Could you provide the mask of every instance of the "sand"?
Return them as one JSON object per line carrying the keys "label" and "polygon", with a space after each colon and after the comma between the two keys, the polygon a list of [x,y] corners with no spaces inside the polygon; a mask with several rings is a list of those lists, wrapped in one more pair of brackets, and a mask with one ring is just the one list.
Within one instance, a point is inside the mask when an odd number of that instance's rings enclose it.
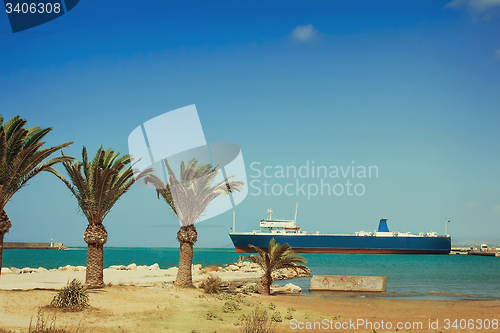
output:
{"label": "sand", "polygon": [[[116,271],[106,270],[104,276],[107,283],[112,282],[113,286],[90,291],[90,308],[81,312],[65,312],[48,309],[42,311],[49,317],[56,315],[58,326],[73,325],[83,326],[87,332],[237,332],[241,326],[235,326],[241,314],[248,314],[258,302],[271,313],[279,311],[283,320],[276,325],[277,332],[369,332],[375,328],[377,332],[499,332],[500,328],[492,329],[492,321],[500,319],[500,301],[423,301],[361,297],[357,294],[344,294],[340,296],[298,295],[245,296],[245,303],[234,313],[226,313],[222,310],[225,302],[194,288],[179,288],[170,284],[176,276],[165,276],[165,271]],[[25,332],[32,318],[36,318],[37,309],[49,304],[55,294],[55,290],[35,290],[31,288],[58,288],[74,277],[84,279],[85,272],[52,272],[48,273],[14,274],[1,275],[0,285],[0,328]],[[256,273],[227,273],[220,273],[225,279],[238,279],[256,275]],[[488,318],[491,329],[479,328],[479,319],[483,323]],[[293,320],[284,319],[289,308],[297,310],[291,312]],[[467,323],[475,328],[459,329]],[[216,317],[211,320],[206,319],[209,312]],[[450,319],[449,328],[445,329],[446,319]],[[274,310],[269,309],[271,302],[276,306]],[[197,275],[194,280],[208,276]],[[455,329],[452,323],[458,318]],[[391,329],[387,328],[388,321],[392,325]],[[401,329],[396,329],[399,322]]]}
{"label": "sand", "polygon": [[[62,288],[70,281],[74,279],[85,280],[85,271],[54,271],[56,272],[16,274],[2,274],[0,280],[0,289],[7,290],[46,289]],[[110,283],[115,285],[124,284],[145,285],[162,282],[173,282],[176,277],[176,270],[126,270],[104,269],[104,281],[107,285]],[[252,278],[258,278],[261,274],[253,272],[242,272],[237,271],[233,272],[218,272],[217,275],[224,279],[230,280]],[[205,274],[193,274],[193,281],[201,280],[208,276]]]}

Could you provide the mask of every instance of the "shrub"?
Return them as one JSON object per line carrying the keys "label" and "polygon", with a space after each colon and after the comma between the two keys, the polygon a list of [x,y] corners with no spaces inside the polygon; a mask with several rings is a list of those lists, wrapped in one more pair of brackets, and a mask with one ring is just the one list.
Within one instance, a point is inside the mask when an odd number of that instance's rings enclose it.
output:
{"label": "shrub", "polygon": [[269,307],[270,310],[273,310],[277,307],[272,303],[270,303],[268,307]]}
{"label": "shrub", "polygon": [[234,295],[226,293],[221,293],[215,296],[215,298],[219,300],[229,300],[234,299]]}
{"label": "shrub", "polygon": [[229,300],[225,302],[223,306],[223,312],[226,313],[233,313],[237,310],[240,310],[240,308],[237,302],[233,300]]}
{"label": "shrub", "polygon": [[76,310],[89,306],[89,298],[87,290],[80,280],[73,279],[70,283],[55,295],[51,303],[52,307],[61,308]]}
{"label": "shrub", "polygon": [[275,332],[275,324],[265,308],[261,308],[257,305],[250,314],[242,319],[242,327],[240,328],[241,332],[246,333],[271,333]]}
{"label": "shrub", "polygon": [[258,293],[258,286],[254,284],[248,284],[250,285],[245,285],[242,290],[243,293],[247,294],[254,293]]}
{"label": "shrub", "polygon": [[223,318],[221,318],[214,314],[214,313],[210,311],[206,313],[206,316],[205,314],[207,320],[216,320],[223,321]]}
{"label": "shrub", "polygon": [[200,274],[206,274],[210,272],[217,272],[219,271],[219,267],[216,265],[210,265],[200,270]]}
{"label": "shrub", "polygon": [[286,314],[285,319],[289,320],[293,319],[293,311],[294,311],[296,310],[292,308],[288,308],[287,311],[287,316]]}
{"label": "shrub", "polygon": [[206,313],[206,319],[208,320],[212,320],[217,318],[217,316],[212,312],[210,311]]}
{"label": "shrub", "polygon": [[274,312],[271,318],[272,321],[277,322],[282,322],[282,320],[281,313],[279,311],[275,311],[277,312]]}
{"label": "shrub", "polygon": [[245,303],[246,299],[245,301],[245,296],[242,295],[244,294],[239,293],[233,298],[236,302],[241,303]]}
{"label": "shrub", "polygon": [[203,281],[201,285],[204,290],[204,292],[210,294],[219,293],[220,288],[222,280],[218,277],[212,276],[210,276],[203,280]]}

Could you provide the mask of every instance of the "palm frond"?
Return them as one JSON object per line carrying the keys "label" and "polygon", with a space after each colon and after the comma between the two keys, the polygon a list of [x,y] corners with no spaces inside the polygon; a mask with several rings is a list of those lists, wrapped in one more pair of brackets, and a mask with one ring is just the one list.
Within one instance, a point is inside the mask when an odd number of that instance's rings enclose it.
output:
{"label": "palm frond", "polygon": [[43,171],[50,171],[51,167],[56,164],[72,160],[72,157],[57,157],[47,160],[52,154],[73,143],[69,142],[53,147],[47,148],[43,148],[45,142],[40,141],[53,129],[48,127],[44,129],[37,127],[25,128],[27,121],[18,116],[16,116],[3,123],[3,117],[0,116],[0,207],[2,210],[13,195],[26,185],[28,181],[38,174]]}
{"label": "palm frond", "polygon": [[90,224],[102,224],[104,219],[122,195],[126,193],[134,183],[136,179],[147,177],[152,170],[148,169],[140,173],[134,171],[131,166],[126,165],[131,162],[130,155],[125,155],[121,156],[110,149],[103,150],[102,145],[96,153],[93,159],[89,161],[86,146],[82,150],[82,161],[62,162],[70,179],[65,178],[58,172],[52,168],[48,170],[56,175],[68,188],[77,200],[79,208],[86,216]]}
{"label": "palm frond", "polygon": [[276,242],[275,238],[272,238],[269,243],[268,250],[249,244],[249,247],[256,251],[259,255],[252,255],[244,258],[259,264],[264,271],[269,273],[280,268],[291,268],[297,271],[297,269],[307,269],[306,265],[302,265],[307,263],[307,261],[304,257],[300,256],[286,243],[282,245]]}

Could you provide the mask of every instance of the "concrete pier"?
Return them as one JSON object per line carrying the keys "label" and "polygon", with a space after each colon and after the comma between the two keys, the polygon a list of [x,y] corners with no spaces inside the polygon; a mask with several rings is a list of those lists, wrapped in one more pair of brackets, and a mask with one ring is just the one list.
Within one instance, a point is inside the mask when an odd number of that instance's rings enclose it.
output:
{"label": "concrete pier", "polygon": [[3,248],[6,249],[66,249],[69,248],[62,243],[40,243],[18,242],[4,242],[3,244]]}
{"label": "concrete pier", "polygon": [[310,291],[350,291],[373,292],[384,292],[386,289],[386,285],[387,277],[375,276],[342,276],[320,275],[314,275],[311,280],[309,288]]}

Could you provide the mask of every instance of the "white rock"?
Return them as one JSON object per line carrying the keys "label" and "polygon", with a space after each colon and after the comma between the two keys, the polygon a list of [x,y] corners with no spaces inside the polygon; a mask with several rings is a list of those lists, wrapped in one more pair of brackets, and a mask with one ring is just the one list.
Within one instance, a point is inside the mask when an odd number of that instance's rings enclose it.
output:
{"label": "white rock", "polygon": [[42,267],[40,267],[37,269],[38,273],[48,273],[48,270]]}
{"label": "white rock", "polygon": [[77,271],[86,271],[86,267],[84,266],[76,266],[74,270]]}
{"label": "white rock", "polygon": [[291,283],[289,283],[284,286],[284,288],[288,291],[289,291],[293,293],[299,293],[303,290],[300,287],[295,285]]}
{"label": "white rock", "polygon": [[200,264],[195,264],[197,265],[192,265],[192,269],[196,269],[201,270],[202,269],[202,265]]}
{"label": "white rock", "polygon": [[109,267],[109,269],[114,270],[128,270],[128,268],[126,266],[122,265],[113,265]]}
{"label": "white rock", "polygon": [[145,265],[140,265],[142,266],[137,266],[137,270],[149,270],[149,267]]}
{"label": "white rock", "polygon": [[22,269],[21,268],[20,274],[32,273],[37,272],[37,270],[32,268],[26,267]]}
{"label": "white rock", "polygon": [[158,264],[156,263],[152,265],[149,267],[149,270],[160,270],[160,268]]}
{"label": "white rock", "polygon": [[238,266],[230,264],[229,266],[228,264],[228,268],[233,271],[237,271],[239,268]]}
{"label": "white rock", "polygon": [[20,274],[21,270],[17,268],[13,267],[10,267],[10,269],[12,272],[12,273],[16,274]]}
{"label": "white rock", "polygon": [[11,269],[6,267],[2,267],[1,272],[1,274],[11,274],[13,273]]}
{"label": "white rock", "polygon": [[137,270],[137,265],[134,263],[131,264],[126,267],[130,270]]}
{"label": "white rock", "polygon": [[50,269],[49,272],[53,272],[58,271],[58,269]]}

